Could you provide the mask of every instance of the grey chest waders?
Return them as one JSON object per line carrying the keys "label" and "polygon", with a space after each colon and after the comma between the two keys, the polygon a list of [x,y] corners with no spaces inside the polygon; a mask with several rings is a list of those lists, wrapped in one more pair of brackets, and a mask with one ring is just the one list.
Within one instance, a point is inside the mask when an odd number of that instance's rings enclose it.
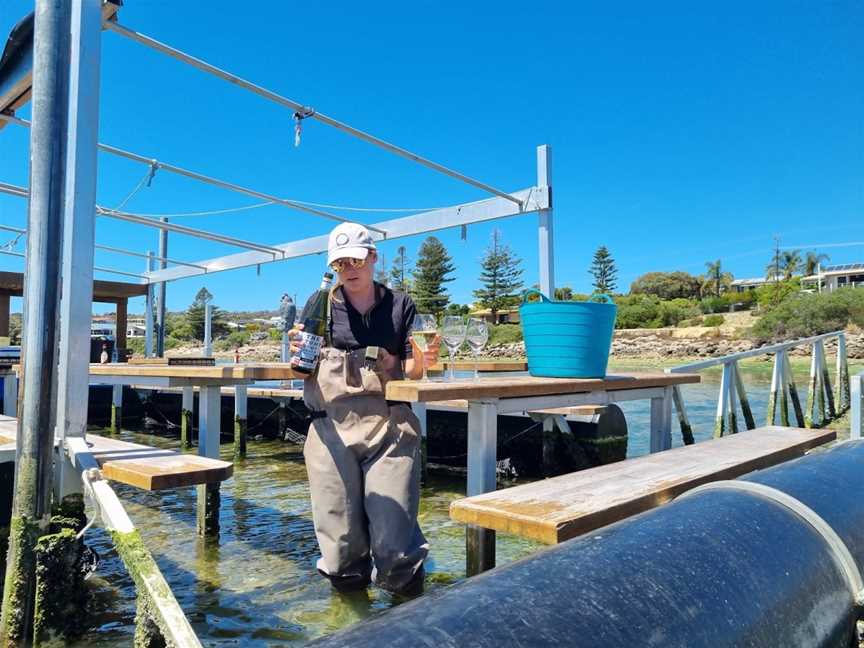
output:
{"label": "grey chest waders", "polygon": [[310,486],[314,526],[321,554],[316,567],[339,589],[364,588],[372,579],[386,590],[397,591],[414,588],[423,575],[422,564],[428,552],[428,545],[417,523],[420,475],[420,424],[407,404],[386,402],[384,392],[386,381],[402,375],[399,359],[380,350],[375,361],[362,349],[350,352],[324,347],[315,374],[304,382],[304,401],[314,413],[304,451]]}

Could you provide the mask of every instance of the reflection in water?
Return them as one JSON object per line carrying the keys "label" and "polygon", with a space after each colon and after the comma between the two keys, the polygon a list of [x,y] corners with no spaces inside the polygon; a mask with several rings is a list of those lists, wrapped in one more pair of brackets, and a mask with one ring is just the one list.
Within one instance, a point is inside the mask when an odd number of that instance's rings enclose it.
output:
{"label": "reflection in water", "polygon": [[[337,594],[315,569],[317,554],[305,468],[298,448],[276,441],[254,441],[249,445],[249,457],[235,463],[234,477],[222,485],[221,533],[218,545],[198,538],[195,529],[195,488],[150,492],[114,485],[204,645],[293,646],[345,626],[399,603],[389,594],[373,587],[366,592],[349,595]],[[427,567],[427,592],[464,577],[465,529],[448,518],[449,501],[464,496],[464,481],[433,476],[423,491],[419,522],[432,547]],[[88,533],[88,539],[103,559],[92,582],[97,594],[97,628],[78,646],[128,646],[134,633],[135,594],[132,582],[104,531],[97,528]],[[704,372],[702,384],[682,388],[697,441],[711,437],[720,373]],[[648,402],[624,403],[630,431],[629,456],[647,453]],[[771,364],[743,370],[757,423],[764,422]],[[496,553],[500,565],[537,551],[537,544],[498,534]],[[178,448],[179,441],[124,431],[122,438],[152,446]],[[231,445],[223,445],[223,459],[231,460]],[[677,424],[673,428],[674,445],[681,445]],[[802,374],[797,383],[803,389],[807,378]]]}

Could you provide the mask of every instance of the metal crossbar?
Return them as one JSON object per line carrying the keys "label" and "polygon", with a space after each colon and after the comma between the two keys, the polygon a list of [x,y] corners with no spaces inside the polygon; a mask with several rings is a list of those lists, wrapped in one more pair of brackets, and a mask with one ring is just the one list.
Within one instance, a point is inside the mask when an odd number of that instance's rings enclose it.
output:
{"label": "metal crossbar", "polygon": [[511,201],[522,207],[522,201],[503,191],[439,164],[323,114],[309,107],[285,97],[210,64],[202,60],[110,20],[103,23],[105,28],[224,80],[294,111],[303,119],[314,119],[402,157],[413,161],[490,193]]}
{"label": "metal crossbar", "polygon": [[[148,278],[144,275],[103,267],[94,266],[93,270],[132,277],[142,280]],[[26,254],[9,250],[0,250],[0,254],[18,257],[22,258],[26,258]]]}
{"label": "metal crossbar", "polygon": [[[190,170],[150,157],[145,156],[103,143],[98,143],[97,147],[103,151],[127,159],[149,165],[156,169],[163,170],[198,181],[239,193],[259,198],[297,210],[340,222],[348,222],[349,219],[296,202],[252,189]],[[14,124],[30,128],[32,124],[28,121],[11,115],[0,114],[0,119]],[[370,228],[381,233],[386,233],[371,226]]]}

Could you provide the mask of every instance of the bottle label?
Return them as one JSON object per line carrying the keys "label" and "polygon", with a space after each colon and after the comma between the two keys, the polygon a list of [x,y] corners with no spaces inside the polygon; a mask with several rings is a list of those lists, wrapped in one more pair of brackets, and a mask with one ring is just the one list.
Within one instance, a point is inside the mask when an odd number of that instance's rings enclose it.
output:
{"label": "bottle label", "polygon": [[294,356],[292,360],[292,365],[311,372],[316,367],[318,359],[323,342],[323,337],[306,332],[300,332],[299,337],[302,345],[299,353]]}

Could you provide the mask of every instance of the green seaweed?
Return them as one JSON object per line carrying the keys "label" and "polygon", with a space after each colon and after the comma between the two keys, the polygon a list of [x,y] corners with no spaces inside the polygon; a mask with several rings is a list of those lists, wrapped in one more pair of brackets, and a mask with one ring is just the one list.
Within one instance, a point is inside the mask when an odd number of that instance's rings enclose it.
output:
{"label": "green seaweed", "polygon": [[235,414],[234,425],[234,458],[244,458],[247,453],[247,420]]}
{"label": "green seaweed", "polygon": [[185,409],[181,409],[181,448],[188,449],[192,447],[193,417],[192,411]]}
{"label": "green seaweed", "polygon": [[[36,564],[36,592],[33,623],[34,645],[64,645],[66,641],[79,638],[88,628],[88,623],[91,594],[84,579],[85,571],[84,567],[85,559],[83,542],[78,539],[74,527],[67,526],[54,533],[41,536],[35,546]],[[76,519],[57,517],[58,524],[77,524]]]}
{"label": "green seaweed", "polygon": [[109,430],[113,433],[118,433],[121,431],[122,423],[122,406],[111,404],[111,410],[110,425]]}
{"label": "green seaweed", "polygon": [[160,648],[167,645],[164,630],[160,628],[154,605],[145,585],[145,579],[152,583],[157,582],[160,589],[156,592],[157,596],[173,596],[170,590],[161,578],[151,578],[160,574],[158,567],[144,544],[139,531],[135,530],[127,533],[109,530],[118,553],[135,584],[138,597],[138,603],[136,613],[136,629],[134,643],[135,648]]}
{"label": "green seaweed", "polygon": [[34,591],[32,587],[32,575],[35,569],[35,546],[40,534],[39,523],[22,515],[13,515],[10,522],[9,535],[9,554],[7,560],[12,559],[7,565],[4,585],[0,634],[0,646],[14,646],[23,644],[29,637],[30,626],[29,621],[33,603],[31,597]]}

